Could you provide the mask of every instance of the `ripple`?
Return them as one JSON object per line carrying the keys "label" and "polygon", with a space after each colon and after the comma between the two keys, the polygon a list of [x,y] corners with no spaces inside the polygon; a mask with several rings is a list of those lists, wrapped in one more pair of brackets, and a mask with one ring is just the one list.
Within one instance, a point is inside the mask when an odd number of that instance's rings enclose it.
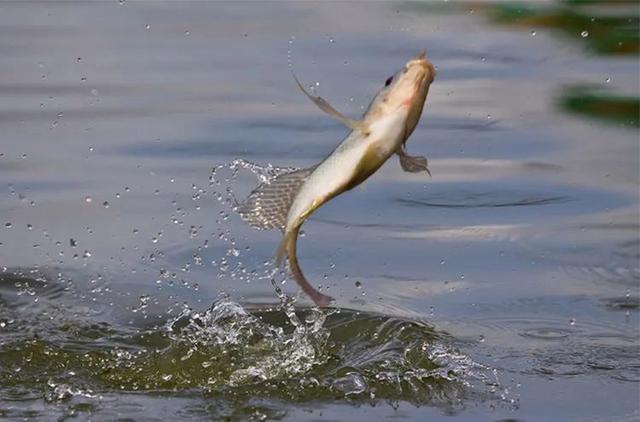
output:
{"label": "ripple", "polygon": [[571,334],[570,330],[561,329],[553,327],[535,327],[537,328],[528,329],[524,330],[521,334],[523,337],[527,337],[535,339],[546,340],[560,340],[568,338]]}
{"label": "ripple", "polygon": [[621,297],[614,297],[610,298],[602,299],[602,302],[607,309],[622,311],[637,310],[640,308],[640,298],[632,296],[625,296]]}
{"label": "ripple", "polygon": [[489,195],[479,195],[466,198],[460,202],[439,202],[435,200],[427,200],[398,199],[398,202],[408,206],[440,207],[445,208],[495,208],[508,207],[531,206],[536,206],[561,203],[569,201],[571,199],[561,196],[541,197],[527,197],[503,202],[498,200],[486,201],[484,198]]}

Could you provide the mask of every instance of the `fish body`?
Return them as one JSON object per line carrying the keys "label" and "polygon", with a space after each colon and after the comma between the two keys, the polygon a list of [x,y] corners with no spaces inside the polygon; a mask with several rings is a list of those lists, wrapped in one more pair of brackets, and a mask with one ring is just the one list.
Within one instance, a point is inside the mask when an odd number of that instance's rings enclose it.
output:
{"label": "fish body", "polygon": [[405,151],[406,140],[414,130],[420,118],[429,87],[435,76],[433,65],[421,53],[409,62],[398,72],[387,80],[384,87],[378,92],[361,120],[352,120],[342,115],[323,99],[309,94],[297,80],[299,87],[320,108],[346,125],[351,131],[332,153],[316,166],[279,176],[254,191],[239,209],[241,216],[251,224],[261,228],[280,227],[285,233],[276,254],[278,266],[287,255],[290,268],[298,284],[318,306],[328,306],[332,298],[321,293],[311,286],[303,275],[297,260],[297,239],[301,225],[320,206],[336,196],[360,184],[381,167],[394,153],[398,154],[402,168],[410,172],[428,171],[426,158],[408,156]]}
{"label": "fish body", "polygon": [[337,148],[324,160],[319,164],[304,183],[295,198],[288,213],[285,228],[285,233],[304,221],[314,210],[330,199],[358,185],[377,170],[395,151],[403,141],[404,125],[408,112],[401,110],[397,113],[385,117],[370,126],[371,134],[365,135],[359,130],[353,130]]}

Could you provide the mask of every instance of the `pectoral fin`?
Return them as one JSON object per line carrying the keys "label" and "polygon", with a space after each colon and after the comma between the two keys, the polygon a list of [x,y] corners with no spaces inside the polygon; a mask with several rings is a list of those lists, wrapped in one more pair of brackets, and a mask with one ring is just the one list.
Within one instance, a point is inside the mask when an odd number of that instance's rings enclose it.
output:
{"label": "pectoral fin", "polygon": [[320,96],[313,96],[306,90],[294,74],[292,73],[294,79],[299,87],[306,96],[324,112],[337,119],[350,129],[362,131],[364,133],[368,132],[366,125],[361,121],[351,119],[345,116],[338,111]]}
{"label": "pectoral fin", "polygon": [[396,153],[398,154],[401,166],[404,171],[412,173],[417,173],[423,171],[425,171],[431,176],[430,170],[428,168],[428,162],[426,157],[420,156],[410,156],[405,152],[403,147],[400,147]]}

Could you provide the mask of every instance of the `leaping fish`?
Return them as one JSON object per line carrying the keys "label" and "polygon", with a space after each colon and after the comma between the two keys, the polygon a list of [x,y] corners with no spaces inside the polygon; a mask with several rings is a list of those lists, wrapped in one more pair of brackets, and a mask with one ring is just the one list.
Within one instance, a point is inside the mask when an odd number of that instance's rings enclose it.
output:
{"label": "leaping fish", "polygon": [[305,220],[322,205],[338,195],[355,187],[364,181],[382,166],[384,162],[394,154],[398,155],[402,170],[413,173],[425,171],[430,175],[426,157],[407,155],[405,143],[419,121],[428,92],[436,73],[424,50],[405,64],[403,68],[387,79],[360,120],[350,119],[339,112],[324,99],[309,93],[294,75],[295,81],[304,94],[323,111],[341,122],[352,131],[324,160],[314,166],[282,174],[256,188],[237,209],[242,218],[252,226],[261,229],[280,228],[284,233],[276,254],[276,265],[280,266],[286,255],[290,269],[300,288],[320,307],[327,307],[333,299],[315,289],[306,279],[300,268],[297,258],[297,240],[300,229]]}

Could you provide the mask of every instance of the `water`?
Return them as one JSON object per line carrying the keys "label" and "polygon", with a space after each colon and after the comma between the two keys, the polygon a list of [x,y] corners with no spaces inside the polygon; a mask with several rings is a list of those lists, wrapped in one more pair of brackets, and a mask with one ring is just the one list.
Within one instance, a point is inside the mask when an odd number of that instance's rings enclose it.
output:
{"label": "water", "polygon": [[[0,176],[0,417],[20,419],[208,418],[318,420],[386,418],[489,420],[603,420],[637,418],[640,377],[638,195],[637,60],[626,39],[604,44],[600,18],[559,29],[534,19],[501,26],[510,9],[439,4],[351,3],[152,3],[110,2],[92,3],[4,3],[1,18]],[[298,253],[307,278],[337,300],[335,309],[318,311],[271,262],[280,234],[247,228],[232,208],[261,180],[282,168],[305,167],[317,162],[345,136],[345,129],[316,109],[296,88],[290,69],[347,115],[357,116],[389,75],[424,47],[438,70],[420,126],[408,142],[408,153],[428,156],[433,177],[402,172],[395,156],[367,183],[325,205],[304,225]],[[638,18],[622,6],[633,24]]]}

